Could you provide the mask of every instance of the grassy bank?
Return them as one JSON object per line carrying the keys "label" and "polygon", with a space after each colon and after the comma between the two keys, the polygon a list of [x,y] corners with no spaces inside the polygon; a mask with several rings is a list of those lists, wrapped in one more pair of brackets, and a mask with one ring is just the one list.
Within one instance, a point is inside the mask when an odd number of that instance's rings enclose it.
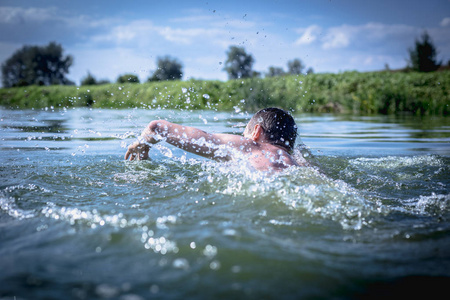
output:
{"label": "grassy bank", "polygon": [[423,115],[447,115],[450,110],[450,71],[428,73],[410,73],[370,72],[366,73],[348,72],[337,74],[316,74],[267,78],[254,78],[242,80],[220,81],[199,80],[155,82],[140,84],[110,84],[98,86],[46,86],[42,87],[34,86],[5,89],[0,89],[0,105],[5,108],[20,109],[28,108],[89,106],[100,108],[132,108],[136,107],[149,108],[206,109],[230,110],[237,106],[241,109],[250,111],[269,106],[278,106],[298,112],[339,112],[361,114],[392,114],[409,113]]}

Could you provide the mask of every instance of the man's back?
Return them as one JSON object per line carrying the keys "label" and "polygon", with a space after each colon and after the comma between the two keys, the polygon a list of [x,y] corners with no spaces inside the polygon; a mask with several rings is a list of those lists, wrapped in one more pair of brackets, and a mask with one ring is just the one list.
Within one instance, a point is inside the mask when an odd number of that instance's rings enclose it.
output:
{"label": "man's back", "polygon": [[249,161],[252,166],[256,169],[262,171],[279,171],[288,167],[293,166],[299,166],[299,164],[295,161],[291,155],[284,150],[279,147],[269,144],[261,144],[258,148],[253,150],[249,157]]}

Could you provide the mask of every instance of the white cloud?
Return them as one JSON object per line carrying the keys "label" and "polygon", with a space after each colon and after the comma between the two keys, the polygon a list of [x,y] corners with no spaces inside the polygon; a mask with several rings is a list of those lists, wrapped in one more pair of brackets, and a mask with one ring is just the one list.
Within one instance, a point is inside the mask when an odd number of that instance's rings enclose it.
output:
{"label": "white cloud", "polygon": [[198,39],[204,40],[207,38],[213,39],[219,35],[223,34],[224,32],[215,28],[179,28],[163,27],[161,28],[157,28],[157,32],[165,39],[169,41],[173,42],[177,44],[183,44],[185,45],[192,44]]}
{"label": "white cloud", "polygon": [[299,29],[297,32],[302,33],[301,37],[296,40],[295,44],[298,45],[306,45],[310,44],[316,40],[321,31],[320,27],[316,25],[312,25],[304,29]]}
{"label": "white cloud", "polygon": [[32,8],[10,7],[0,7],[0,23],[15,24],[27,22],[34,22],[38,21],[38,22],[56,19],[59,19],[56,8],[52,7],[48,8]]}
{"label": "white cloud", "polygon": [[[343,25],[325,28],[321,26],[320,31],[312,25],[297,31],[298,37],[294,44],[293,50],[288,49],[280,54],[289,59],[293,57],[299,57],[308,67],[311,66],[316,72],[337,72],[347,70],[358,70],[362,71],[379,70],[384,69],[387,63],[391,69],[404,67],[406,63],[407,49],[414,43],[414,39],[422,33],[423,29],[409,25],[399,24],[388,24],[370,22],[358,25]],[[444,49],[445,44],[444,40],[448,41],[448,35],[443,40],[443,35],[430,28],[429,32],[441,46],[437,47],[442,51],[446,50]],[[289,52],[296,56],[289,57]]]}
{"label": "white cloud", "polygon": [[403,36],[407,36],[416,34],[419,28],[411,26],[402,24],[389,24],[375,23],[371,22],[369,23],[355,27],[355,31],[358,35],[358,37],[373,38],[381,40],[389,38],[397,38]]}
{"label": "white cloud", "polygon": [[[107,32],[95,35],[90,39],[94,42],[99,43],[107,42],[119,45],[132,43],[133,47],[137,44],[143,46],[147,46],[152,44],[161,43],[161,39],[180,45],[192,45],[198,39],[212,38],[224,33],[213,28],[176,28],[168,26],[155,26],[151,20],[136,20],[125,24],[111,27]],[[157,35],[160,38],[156,38]]]}
{"label": "white cloud", "polygon": [[110,27],[110,30],[105,33],[102,33],[92,36],[91,39],[94,42],[111,42],[117,44],[125,43],[141,38],[145,38],[146,34],[148,37],[151,33],[156,31],[155,27],[151,21],[145,20],[137,20],[124,25],[118,25]]}
{"label": "white cloud", "polygon": [[265,38],[252,28],[256,26],[251,22],[242,22],[248,24],[240,26],[241,21],[237,20],[227,20],[227,28],[223,23],[210,18],[202,18],[200,15],[200,19],[210,19],[210,23],[204,22],[203,24],[194,26],[191,23],[183,24],[181,20],[191,20],[190,16],[182,19],[176,19],[176,26],[170,25],[156,25],[151,21],[146,19],[136,20],[114,26],[110,26],[105,32],[99,33],[91,37],[91,41],[95,43],[105,43],[115,45],[122,45],[148,47],[154,48],[155,44],[163,44],[168,41],[172,46],[189,46],[205,48],[212,47],[228,48],[229,45],[243,43],[249,44],[256,43]]}
{"label": "white cloud", "polygon": [[352,32],[348,31],[349,27],[347,26],[340,26],[342,27],[337,27],[328,29],[325,35],[322,40],[323,44],[322,45],[323,49],[329,49],[342,48],[347,47],[350,43]]}
{"label": "white cloud", "polygon": [[322,49],[329,50],[353,47],[364,47],[367,49],[371,47],[386,47],[386,45],[393,45],[402,41],[403,43],[407,39],[414,39],[414,36],[419,32],[418,28],[400,24],[396,24],[390,25],[386,24],[369,22],[361,25],[344,25],[327,28],[322,28],[316,25],[312,25],[304,29],[300,29],[296,31],[302,35],[295,41],[294,45],[311,45],[319,43]]}
{"label": "white cloud", "polygon": [[194,15],[190,16],[186,16],[177,18],[173,18],[169,19],[170,22],[177,23],[191,23],[189,24],[197,23],[201,23],[210,22],[214,20],[215,19],[211,16],[203,15]]}
{"label": "white cloud", "polygon": [[256,23],[250,21],[235,19],[226,19],[222,21],[218,21],[211,23],[211,24],[215,26],[224,26],[224,27],[233,29],[242,30],[254,28],[256,27]]}
{"label": "white cloud", "polygon": [[450,26],[450,17],[447,17],[443,19],[440,24],[443,28],[444,27]]}
{"label": "white cloud", "polygon": [[[55,7],[41,8],[31,7],[27,8],[17,7],[0,7],[0,24],[11,24],[20,26],[26,24],[49,22],[54,22],[56,21],[72,27],[76,29],[89,27],[90,28],[109,26],[118,20],[116,19],[107,18],[99,19],[95,19],[86,15],[74,15],[69,12],[62,11]],[[36,25],[41,27],[41,24]]]}

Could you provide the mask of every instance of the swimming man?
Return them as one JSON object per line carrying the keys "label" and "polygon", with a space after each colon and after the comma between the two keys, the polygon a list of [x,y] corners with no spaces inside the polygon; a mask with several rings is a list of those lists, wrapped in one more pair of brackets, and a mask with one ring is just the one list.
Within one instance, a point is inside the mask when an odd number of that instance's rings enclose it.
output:
{"label": "swimming man", "polygon": [[149,158],[150,144],[156,144],[161,140],[189,152],[208,158],[227,161],[234,159],[237,153],[244,154],[251,166],[258,170],[265,171],[279,171],[290,166],[299,166],[291,155],[297,135],[297,127],[293,118],[286,111],[276,108],[266,108],[257,112],[251,119],[245,129],[243,136],[230,134],[211,134],[197,128],[176,124],[163,120],[152,120],[143,131],[139,140],[128,147],[125,158],[131,160],[144,160]]}

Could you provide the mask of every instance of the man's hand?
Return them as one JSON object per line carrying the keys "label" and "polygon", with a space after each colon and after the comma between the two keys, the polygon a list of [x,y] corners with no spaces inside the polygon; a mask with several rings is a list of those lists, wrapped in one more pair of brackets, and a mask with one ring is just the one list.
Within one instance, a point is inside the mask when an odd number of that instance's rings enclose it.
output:
{"label": "man's hand", "polygon": [[150,148],[150,146],[144,143],[140,143],[139,140],[128,147],[128,149],[125,155],[125,160],[131,160],[129,161],[136,160],[144,160],[148,159],[149,155],[148,155]]}

